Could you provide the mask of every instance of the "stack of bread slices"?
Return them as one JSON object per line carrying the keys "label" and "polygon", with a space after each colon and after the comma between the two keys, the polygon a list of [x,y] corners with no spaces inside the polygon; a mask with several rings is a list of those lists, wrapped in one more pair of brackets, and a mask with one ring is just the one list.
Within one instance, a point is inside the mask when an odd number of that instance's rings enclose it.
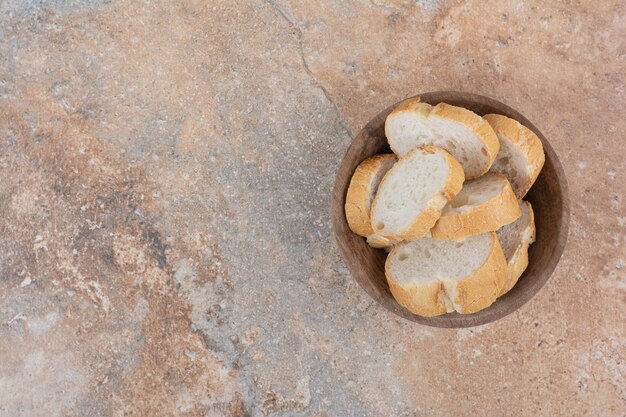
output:
{"label": "stack of bread slices", "polygon": [[435,106],[409,99],[396,108],[386,119],[385,134],[393,153],[376,155],[364,160],[354,173],[347,193],[345,211],[348,223],[353,232],[366,238],[371,246],[389,250],[384,271],[392,293],[399,303],[415,314],[431,316],[454,312],[465,314],[474,313],[489,306],[513,287],[528,265],[528,248],[535,238],[534,214],[530,203],[522,199],[533,184],[542,168],[545,158],[540,139],[529,129],[513,119],[497,114],[488,114],[482,117],[467,109],[442,103]]}

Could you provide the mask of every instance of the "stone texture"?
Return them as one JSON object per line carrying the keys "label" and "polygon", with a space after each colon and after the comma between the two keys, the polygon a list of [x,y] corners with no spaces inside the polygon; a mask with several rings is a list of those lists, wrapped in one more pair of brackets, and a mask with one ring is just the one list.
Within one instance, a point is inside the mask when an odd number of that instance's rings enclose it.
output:
{"label": "stone texture", "polygon": [[[626,284],[625,146],[626,8],[621,1],[526,2],[373,0],[316,2],[276,1],[149,2],[80,0],[40,2],[0,2],[0,403],[0,416],[106,416],[139,415],[223,416],[510,415],[623,416],[626,407],[625,354]],[[372,301],[352,280],[335,249],[329,218],[329,197],[335,170],[352,136],[379,110],[406,96],[439,89],[462,90],[493,96],[523,112],[545,133],[561,158],[569,181],[572,210],[571,232],[564,257],[546,287],[527,305],[500,321],[473,329],[448,330],[423,327],[395,318]]]}

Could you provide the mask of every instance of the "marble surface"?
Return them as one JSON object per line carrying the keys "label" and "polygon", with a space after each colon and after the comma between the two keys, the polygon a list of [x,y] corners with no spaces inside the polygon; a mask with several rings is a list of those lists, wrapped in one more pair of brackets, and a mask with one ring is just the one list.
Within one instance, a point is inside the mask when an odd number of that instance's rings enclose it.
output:
{"label": "marble surface", "polygon": [[[459,416],[623,416],[626,405],[626,229],[624,153],[626,149],[626,5],[619,1],[445,1],[441,0],[217,1],[0,1],[0,416]],[[329,197],[338,163],[355,133],[378,111],[408,95],[441,89],[467,91],[492,96],[521,111],[543,131],[559,155],[569,181],[572,215],[568,245],[552,278],[532,301],[501,321],[462,331],[428,328],[396,318],[372,301],[353,281],[337,252],[329,223]]]}

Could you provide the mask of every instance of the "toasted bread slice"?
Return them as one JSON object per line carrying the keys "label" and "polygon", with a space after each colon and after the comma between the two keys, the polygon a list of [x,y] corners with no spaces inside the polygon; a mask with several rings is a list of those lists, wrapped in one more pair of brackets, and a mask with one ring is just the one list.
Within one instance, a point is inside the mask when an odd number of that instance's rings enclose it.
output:
{"label": "toasted bread slice", "polygon": [[517,282],[519,278],[527,267],[529,262],[528,255],[528,248],[535,240],[535,233],[534,214],[531,204],[526,201],[519,201],[522,214],[520,218],[514,222],[504,226],[497,231],[497,234],[507,262],[508,268],[508,276],[500,294],[501,295],[509,291]]}
{"label": "toasted bread slice", "polygon": [[384,177],[378,189],[371,208],[371,221],[373,232],[394,242],[414,240],[426,235],[440,216],[442,207],[460,191],[464,180],[463,171],[460,165],[449,153],[442,149],[434,146],[429,146],[424,148],[417,148],[408,153],[395,164]]}
{"label": "toasted bread slice", "polygon": [[502,115],[494,114],[488,114],[484,117],[496,133],[500,143],[500,149],[495,161],[491,167],[491,171],[498,172],[507,177],[518,199],[524,197],[537,178],[545,162],[545,156],[541,141],[535,133],[515,120]]}
{"label": "toasted bread slice", "polygon": [[462,189],[444,208],[441,216],[431,231],[433,238],[440,239],[460,240],[468,236],[496,231],[504,225],[511,223],[521,216],[521,211],[515,195],[507,179],[501,174],[490,172],[478,178],[465,182]]}
{"label": "toasted bread slice", "polygon": [[460,242],[427,238],[398,245],[389,253],[385,266],[385,274],[394,298],[403,306],[413,313],[424,316],[434,316],[454,311],[464,314],[477,312],[491,305],[500,293],[507,277],[507,265],[498,240],[494,232],[471,236]]}
{"label": "toasted bread slice", "polygon": [[466,179],[476,178],[488,171],[497,155],[500,145],[497,137],[490,125],[482,118],[469,110],[444,103],[440,103],[433,107],[429,104],[419,102],[419,99],[412,99],[402,103],[388,115],[385,125],[385,133],[392,150],[401,157],[416,147],[430,145],[438,146],[446,150],[462,165]]}
{"label": "toasted bread slice", "polygon": [[371,246],[378,247],[385,247],[393,244],[389,240],[375,235],[371,225],[370,216],[371,204],[380,183],[384,176],[397,160],[397,157],[393,154],[380,154],[368,158],[359,164],[353,175],[346,195],[345,212],[347,221],[350,228],[353,232],[361,236],[368,237],[368,242]]}

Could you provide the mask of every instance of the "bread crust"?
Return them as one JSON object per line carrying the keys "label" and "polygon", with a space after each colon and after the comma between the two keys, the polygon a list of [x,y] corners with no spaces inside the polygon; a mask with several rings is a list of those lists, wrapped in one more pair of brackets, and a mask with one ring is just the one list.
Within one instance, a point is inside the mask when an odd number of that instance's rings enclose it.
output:
{"label": "bread crust", "polygon": [[352,231],[360,236],[367,237],[374,233],[371,225],[370,216],[370,210],[374,192],[373,188],[375,179],[381,169],[389,164],[393,164],[398,158],[393,154],[379,154],[366,159],[358,165],[353,175],[346,195],[345,212],[346,218],[349,226]]}
{"label": "bread crust", "polygon": [[435,282],[413,285],[404,285],[396,280],[390,270],[390,265],[401,246],[395,247],[388,256],[385,265],[385,274],[392,294],[398,303],[413,313],[423,316],[431,317],[454,311],[463,314],[475,313],[491,305],[499,295],[506,281],[508,272],[505,258],[495,232],[490,232],[491,238],[491,250],[484,263],[471,274],[460,280],[440,280]]}
{"label": "bread crust", "polygon": [[[389,233],[382,230],[375,230],[372,224],[372,229],[377,234],[394,242],[409,241],[419,239],[427,234],[441,215],[441,212],[446,203],[456,195],[461,190],[464,179],[464,173],[460,164],[448,152],[441,148],[429,144],[428,146],[415,148],[400,159],[409,157],[414,153],[438,153],[444,156],[449,166],[448,176],[441,192],[430,199],[425,210],[418,214],[408,228],[404,231],[400,233]],[[383,187],[388,177],[384,177],[379,186]],[[375,208],[376,197],[371,207]]]}
{"label": "bread crust", "polygon": [[488,161],[483,167],[482,172],[472,176],[468,175],[466,179],[471,179],[479,177],[488,171],[495,159],[500,148],[500,142],[490,124],[485,122],[483,118],[475,113],[467,109],[461,107],[450,105],[446,103],[439,103],[433,109],[431,114],[466,125],[471,130],[483,141],[488,157]]}
{"label": "bread crust", "polygon": [[378,248],[388,248],[392,246],[397,243],[399,242],[391,240],[390,239],[379,235],[375,233],[373,233],[367,237],[367,242],[371,247]]}
{"label": "bread crust", "polygon": [[[463,124],[477,135],[484,144],[488,159],[480,171],[474,175],[465,174],[467,179],[471,179],[479,177],[488,171],[496,157],[500,147],[500,143],[495,133],[489,124],[481,117],[475,113],[467,109],[445,103],[440,103],[435,106],[425,103],[420,102],[418,98],[406,100],[393,110],[388,117],[405,112],[415,112],[421,114],[424,118],[433,115],[455,122]],[[385,127],[385,136],[389,139],[390,133],[386,122]],[[395,153],[398,153],[394,147],[390,142],[390,146]]]}
{"label": "bread crust", "polygon": [[[390,114],[389,116],[404,112],[415,112],[419,113],[425,117],[428,117],[432,110],[433,106],[427,103],[421,102],[419,97],[407,100],[406,100],[398,105]],[[385,126],[385,132],[387,138],[388,136],[387,123]]]}
{"label": "bread crust", "polygon": [[508,263],[507,267],[508,271],[507,278],[499,295],[503,295],[512,289],[519,279],[527,267],[529,262],[528,253],[529,246],[535,241],[536,231],[534,220],[534,213],[531,204],[526,201],[521,201],[520,203],[525,205],[529,212],[529,223],[527,227],[530,238],[522,241],[515,251]]}
{"label": "bread crust", "polygon": [[[398,303],[413,313],[421,316],[430,317],[445,314],[447,311],[445,304],[440,301],[440,293],[444,292],[444,287],[442,282],[440,281],[419,285],[404,286],[393,279],[393,277],[387,276],[387,280],[392,294]],[[392,255],[388,254],[388,259]]]}
{"label": "bread crust", "polygon": [[488,114],[483,117],[489,124],[495,132],[498,137],[501,135],[509,139],[519,150],[527,162],[528,179],[524,184],[520,190],[515,190],[518,199],[523,198],[536,180],[545,162],[545,156],[541,141],[535,133],[514,119],[498,114]]}
{"label": "bread crust", "polygon": [[443,213],[431,231],[433,238],[441,240],[459,240],[469,236],[487,232],[495,231],[504,225],[512,222],[519,218],[522,214],[516,197],[506,177],[498,173],[491,172],[484,175],[499,177],[505,185],[500,193],[488,200],[471,208],[470,210],[462,212]]}

